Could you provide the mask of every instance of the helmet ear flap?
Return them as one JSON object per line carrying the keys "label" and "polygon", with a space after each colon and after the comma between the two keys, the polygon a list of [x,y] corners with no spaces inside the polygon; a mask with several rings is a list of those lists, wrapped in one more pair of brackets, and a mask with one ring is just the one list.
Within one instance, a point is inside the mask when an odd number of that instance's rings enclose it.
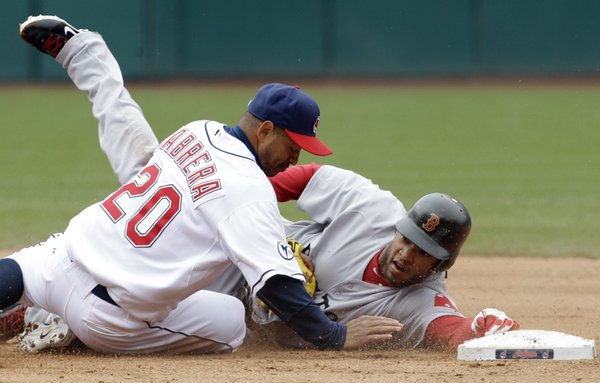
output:
{"label": "helmet ear flap", "polygon": [[431,270],[432,273],[436,273],[443,267],[444,263],[444,261],[439,259],[435,266],[432,267]]}
{"label": "helmet ear flap", "polygon": [[446,194],[440,193],[433,193],[420,198],[407,213],[396,223],[396,229],[420,248],[440,261],[433,271],[440,272],[448,270],[454,263],[460,251],[470,232],[471,224],[471,218],[465,206],[455,199]]}

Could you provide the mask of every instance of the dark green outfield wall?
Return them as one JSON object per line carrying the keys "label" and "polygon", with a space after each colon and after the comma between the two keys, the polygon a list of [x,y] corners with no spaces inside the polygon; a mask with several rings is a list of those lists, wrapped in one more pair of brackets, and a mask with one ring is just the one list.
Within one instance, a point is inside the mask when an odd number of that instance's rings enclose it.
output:
{"label": "dark green outfield wall", "polygon": [[126,78],[211,78],[269,76],[337,76],[342,77],[375,76],[411,77],[492,75],[579,75],[598,74],[600,66],[600,1],[568,0],[289,0],[145,0],[1,0],[0,39],[3,54],[0,63],[0,81],[55,79],[63,79],[67,76],[55,63],[30,49],[18,39],[18,23],[31,14],[56,14],[69,20],[77,27],[85,27],[102,33],[121,65]]}

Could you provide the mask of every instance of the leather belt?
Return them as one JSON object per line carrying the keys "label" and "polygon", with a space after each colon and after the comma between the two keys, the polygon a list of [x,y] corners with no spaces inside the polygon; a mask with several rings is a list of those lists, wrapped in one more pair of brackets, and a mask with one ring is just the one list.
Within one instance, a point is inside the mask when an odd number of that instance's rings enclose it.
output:
{"label": "leather belt", "polygon": [[91,291],[92,294],[108,303],[118,307],[120,307],[109,295],[106,287],[102,285],[98,284]]}

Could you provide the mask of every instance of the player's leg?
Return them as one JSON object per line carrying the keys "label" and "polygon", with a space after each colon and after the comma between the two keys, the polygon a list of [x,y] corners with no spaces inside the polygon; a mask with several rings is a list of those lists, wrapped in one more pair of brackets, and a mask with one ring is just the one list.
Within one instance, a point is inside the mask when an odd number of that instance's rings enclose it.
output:
{"label": "player's leg", "polygon": [[64,247],[62,236],[58,235],[52,237],[44,243],[20,251],[8,257],[17,262],[22,272],[25,289],[20,302],[58,314],[68,325],[71,330],[85,345],[99,352],[110,353],[196,352],[200,353],[231,352],[240,346],[245,336],[244,307],[241,301],[231,296],[203,290],[180,302],[164,321],[150,324],[135,318],[119,307],[103,300],[91,292],[98,285],[90,275],[75,262],[71,261]]}
{"label": "player's leg", "polygon": [[21,350],[33,353],[49,348],[61,348],[69,346],[75,340],[75,336],[66,323],[61,317],[37,306],[31,306],[26,309],[23,320],[24,325],[23,330],[18,336],[19,342],[17,346]]}
{"label": "player's leg", "polygon": [[[27,305],[27,310],[19,323],[21,327],[18,332],[20,333],[25,322],[25,333],[29,334],[26,346],[21,342],[19,347],[29,351],[35,351],[49,347],[62,347],[68,345],[74,338],[62,320],[57,316],[37,307],[37,305],[46,305],[46,279],[49,274],[45,270],[46,265],[50,264],[56,252],[56,244],[60,243],[60,236],[53,236],[47,241],[21,250],[1,260],[0,275],[0,284],[11,283],[11,288],[0,287],[1,291],[7,291],[12,294],[0,294],[4,296],[14,295],[11,300],[17,299],[22,309]],[[19,278],[22,287],[20,293],[16,293]],[[20,277],[15,279],[17,273]],[[10,265],[7,269],[3,266]],[[8,269],[11,273],[6,274]]]}
{"label": "player's leg", "polygon": [[[240,315],[244,315],[243,308],[224,294],[236,297],[240,302],[243,297],[242,290],[245,283],[240,271],[232,264],[223,275],[203,292],[197,293],[180,304],[175,312],[170,315],[166,320],[156,326],[161,331],[155,331],[147,335],[142,333],[139,343],[149,352],[155,349],[163,350],[168,347],[173,352],[225,352],[232,351],[238,347],[244,337],[243,333],[245,324],[236,318],[236,311],[242,310]],[[62,318],[39,307],[28,307],[24,319],[25,329],[19,336],[18,349],[30,352],[37,352],[49,348],[60,348],[68,346],[75,338],[73,333]],[[179,336],[166,330],[167,326],[171,326],[170,330],[178,332],[188,331],[198,335]],[[219,334],[216,340],[203,340],[199,334],[212,335]],[[103,341],[103,345],[96,346],[99,351],[112,352],[115,349],[105,349],[107,342]],[[145,332],[147,325],[143,324],[141,331]],[[103,328],[108,325],[104,323],[96,326]],[[210,313],[210,317],[204,318],[206,313]],[[139,348],[135,352],[143,352]],[[87,342],[97,342],[93,339]]]}
{"label": "player's leg", "polygon": [[22,294],[18,297],[18,302],[30,306],[39,305],[45,308],[47,303],[46,298],[47,293],[46,289],[47,281],[52,278],[51,274],[45,269],[48,267],[53,268],[52,264],[56,259],[57,248],[62,246],[62,234],[56,234],[51,236],[48,240],[21,250],[8,256],[3,259],[17,264],[21,274],[23,286]]}
{"label": "player's leg", "polygon": [[[196,293],[180,303],[176,309],[161,323],[155,325],[155,327],[163,327],[169,331],[175,330],[189,335],[183,337],[169,339],[173,342],[170,346],[173,351],[178,352],[198,351],[203,352],[233,352],[242,344],[246,334],[245,309],[241,301],[233,296],[204,290]],[[164,329],[161,335],[165,335]]]}
{"label": "player's leg", "polygon": [[[87,93],[88,97],[93,104],[93,114],[98,119],[100,144],[107,156],[119,181],[123,183],[133,176],[147,161],[158,142],[138,106],[131,98],[124,86],[119,66],[101,37],[95,33],[78,29],[61,19],[54,16],[36,16],[28,19],[21,27],[21,37],[41,51],[55,58],[67,71],[77,88]],[[38,307],[29,307],[26,316],[29,320],[20,339],[19,348],[29,351],[38,351],[45,348],[65,346],[71,338],[69,329],[60,317]],[[47,334],[61,334],[61,342],[48,342],[53,338]]]}
{"label": "player's leg", "polygon": [[231,264],[225,270],[219,277],[218,279],[209,285],[206,289],[212,291],[233,296],[241,300],[245,297],[245,280],[240,270],[235,265]]}
{"label": "player's leg", "polygon": [[202,290],[184,300],[161,322],[151,323],[134,320],[119,308],[92,296],[88,300],[90,304],[95,306],[89,313],[85,331],[78,334],[79,339],[89,347],[99,352],[112,353],[223,353],[235,351],[242,343],[245,337],[246,327],[244,320],[244,309],[241,301],[233,297],[205,290]]}
{"label": "player's leg", "polygon": [[[65,315],[68,307],[78,307],[71,304],[70,301],[79,302],[84,295],[79,291],[75,282],[82,283],[69,275],[67,271],[73,269],[75,265],[65,251],[62,234],[55,234],[46,241],[19,251],[4,258],[17,263],[22,273],[24,289],[20,302],[29,306],[25,315],[26,326],[24,331],[20,336],[19,348],[27,351],[34,352],[47,348],[65,347],[74,339],[74,335],[61,316]],[[88,277],[86,289],[90,290],[95,283]],[[80,320],[85,320],[85,313],[80,311]]]}
{"label": "player's leg", "polygon": [[99,121],[99,131],[100,145],[107,156],[120,183],[124,183],[137,173],[147,162],[153,151],[158,145],[158,141],[137,103],[132,98],[124,85],[122,75],[118,64],[106,45],[100,34],[89,32],[83,32],[71,40],[57,57],[57,61],[61,63],[67,70],[69,75],[78,89],[86,92],[93,105],[92,111],[94,116]]}
{"label": "player's leg", "polygon": [[118,64],[106,45],[100,34],[76,28],[56,16],[37,16],[29,19],[21,25],[21,37],[39,50],[52,56],[65,68],[76,87],[86,93],[93,105],[92,111],[94,116],[99,122],[99,130],[100,144],[120,182],[124,183],[137,173],[147,162],[158,142],[151,128],[145,119],[141,110],[124,87],[122,75]]}
{"label": "player's leg", "polygon": [[23,327],[23,318],[25,310],[25,306],[19,302],[24,293],[24,283],[22,271],[19,265],[14,259],[8,258],[4,258],[0,260],[0,342],[9,339],[20,333]]}
{"label": "player's leg", "polygon": [[24,284],[22,271],[20,266],[13,258],[8,257],[6,258],[0,259],[0,310],[3,310],[16,304],[21,298],[24,292]]}
{"label": "player's leg", "polygon": [[[33,46],[55,58],[67,69],[70,76],[76,86],[87,93],[94,106],[93,111],[99,122],[99,136],[101,146],[108,158],[119,181],[124,182],[133,176],[147,161],[158,141],[141,112],[124,87],[121,73],[118,64],[98,34],[75,28],[61,19],[54,16],[38,16],[29,18],[21,27],[21,37]],[[48,336],[41,340],[38,333],[46,334],[50,332],[69,335],[68,327],[59,317],[40,308],[28,307],[26,319],[25,331],[21,334],[19,348],[30,351],[38,351],[44,348],[62,346],[66,345],[69,336],[62,337],[62,343],[47,342]],[[74,42],[69,41],[76,36]]]}

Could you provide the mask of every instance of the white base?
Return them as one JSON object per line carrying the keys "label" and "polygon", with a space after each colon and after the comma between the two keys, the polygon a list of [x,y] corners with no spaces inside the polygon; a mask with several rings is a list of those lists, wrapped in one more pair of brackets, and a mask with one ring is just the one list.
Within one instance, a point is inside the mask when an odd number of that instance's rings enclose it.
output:
{"label": "white base", "polygon": [[560,332],[541,330],[516,330],[469,340],[458,346],[457,360],[505,360],[510,359],[541,360],[570,360],[593,359],[596,355],[595,340],[586,339],[576,336]]}

